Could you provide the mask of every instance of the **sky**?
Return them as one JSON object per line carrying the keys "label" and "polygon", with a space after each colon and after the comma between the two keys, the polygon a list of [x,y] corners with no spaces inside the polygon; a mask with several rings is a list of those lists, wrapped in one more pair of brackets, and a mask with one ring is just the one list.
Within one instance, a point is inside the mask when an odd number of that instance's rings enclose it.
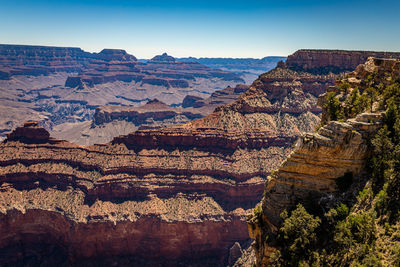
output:
{"label": "sky", "polygon": [[320,49],[372,50],[383,51],[400,51],[400,1],[376,0],[352,1],[308,0],[304,1],[286,0],[263,1],[253,0],[221,0],[144,0],[140,1],[118,0],[0,0],[0,43],[80,47],[86,51],[98,52],[104,48],[114,48],[123,49],[139,58],[150,58],[165,51],[176,57],[210,57],[261,58],[267,56],[286,56],[301,48]]}

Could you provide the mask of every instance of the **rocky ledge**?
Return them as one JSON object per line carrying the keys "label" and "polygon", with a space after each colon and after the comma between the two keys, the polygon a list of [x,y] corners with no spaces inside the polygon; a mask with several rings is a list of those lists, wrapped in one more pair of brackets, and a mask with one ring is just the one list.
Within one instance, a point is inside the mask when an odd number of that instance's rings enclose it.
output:
{"label": "rocky ledge", "polygon": [[315,50],[303,49],[297,51],[287,58],[286,64],[290,69],[298,71],[305,71],[316,74],[324,74],[333,73],[337,74],[343,72],[353,71],[359,64],[363,64],[369,57],[395,59],[400,59],[400,53],[392,52],[359,51],[331,50]]}
{"label": "rocky ledge", "polygon": [[153,128],[169,126],[168,124],[172,125],[175,123],[185,123],[192,120],[200,118],[204,116],[201,112],[192,110],[185,110],[181,108],[177,108],[171,107],[156,99],[153,99],[143,106],[139,107],[109,106],[103,106],[96,109],[93,119],[93,127],[107,123],[120,120],[131,122],[137,126],[144,127],[148,126]]}
{"label": "rocky ledge", "polygon": [[46,143],[49,139],[50,134],[36,122],[26,122],[22,127],[18,127],[11,133],[7,135],[7,140],[12,141],[18,140],[22,142],[29,143]]}

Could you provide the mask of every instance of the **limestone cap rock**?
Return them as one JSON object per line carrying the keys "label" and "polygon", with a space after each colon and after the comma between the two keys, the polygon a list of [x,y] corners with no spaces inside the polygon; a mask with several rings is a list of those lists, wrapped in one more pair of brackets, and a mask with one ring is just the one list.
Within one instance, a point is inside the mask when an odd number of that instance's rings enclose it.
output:
{"label": "limestone cap rock", "polygon": [[14,131],[7,135],[7,141],[20,141],[26,143],[44,143],[48,142],[50,135],[48,131],[42,127],[36,122],[26,122],[23,126],[17,127]]}
{"label": "limestone cap rock", "polygon": [[176,60],[175,58],[171,56],[166,53],[161,54],[163,55],[158,55],[154,57],[149,61],[153,62],[175,62]]}

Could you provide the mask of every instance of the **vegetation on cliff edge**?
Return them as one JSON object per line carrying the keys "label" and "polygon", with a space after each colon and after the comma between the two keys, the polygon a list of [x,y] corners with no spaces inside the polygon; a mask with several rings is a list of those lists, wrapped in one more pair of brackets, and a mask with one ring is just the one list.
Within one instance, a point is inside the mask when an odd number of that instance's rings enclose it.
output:
{"label": "vegetation on cliff edge", "polygon": [[[281,216],[283,221],[277,235],[276,243],[274,247],[278,248],[271,257],[269,262],[271,266],[400,266],[400,92],[400,81],[395,79],[388,74],[384,75],[384,82],[377,78],[377,73],[373,73],[358,87],[354,87],[345,80],[337,86],[338,90],[327,94],[325,100],[323,124],[330,120],[343,120],[354,117],[361,112],[370,112],[385,111],[384,125],[370,141],[370,145],[372,153],[367,169],[358,177],[358,181],[363,181],[361,190],[357,193],[360,187],[343,184],[345,179],[338,179],[338,191],[335,197],[342,202],[334,208],[326,211],[317,203],[313,204],[318,207],[306,209],[303,205],[299,204],[292,210],[283,212]],[[357,194],[356,198],[343,197]]]}

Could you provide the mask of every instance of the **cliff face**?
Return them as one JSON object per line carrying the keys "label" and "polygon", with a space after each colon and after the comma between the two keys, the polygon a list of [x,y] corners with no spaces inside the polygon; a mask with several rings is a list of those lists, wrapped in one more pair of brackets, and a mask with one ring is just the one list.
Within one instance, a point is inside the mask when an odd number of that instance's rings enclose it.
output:
{"label": "cliff face", "polygon": [[150,101],[146,105],[139,107],[104,106],[96,109],[93,119],[93,125],[100,125],[118,120],[122,120],[131,122],[137,126],[146,127],[164,127],[168,126],[168,122],[172,125],[175,123],[185,123],[189,121],[203,117],[202,113],[189,110],[185,110],[178,108],[173,108],[158,100],[155,99]]}
{"label": "cliff face", "polygon": [[[337,87],[330,87],[327,93],[320,96],[320,103],[324,108],[324,125],[315,133],[303,134],[297,142],[294,150],[290,155],[281,165],[275,173],[268,177],[263,197],[258,211],[248,218],[249,234],[255,240],[256,266],[268,266],[271,262],[271,257],[277,248],[276,241],[278,230],[282,222],[281,213],[285,210],[291,210],[298,202],[306,206],[311,200],[321,205],[329,199],[335,201],[334,193],[338,191],[338,180],[350,177],[356,177],[366,169],[366,163],[372,156],[371,139],[384,124],[385,115],[378,106],[382,105],[375,104],[368,106],[371,100],[366,101],[370,88],[377,88],[376,96],[383,95],[382,87],[390,85],[400,77],[400,62],[395,60],[369,58],[365,64],[358,66],[356,70],[337,83]],[[364,111],[369,108],[369,113],[362,113],[352,118],[355,110]],[[343,117],[341,122],[331,119],[337,114]],[[337,101],[330,98],[336,93]],[[381,101],[384,97],[376,97]],[[265,236],[269,236],[268,241]]]}
{"label": "cliff face", "polygon": [[331,50],[299,50],[287,58],[286,65],[291,69],[298,71],[306,71],[311,73],[326,74],[330,72],[338,74],[338,73],[351,71],[355,69],[359,64],[363,64],[369,57],[400,59],[400,53],[390,52],[359,51]]}
{"label": "cliff face", "polygon": [[[247,231],[245,223],[245,210],[261,195],[263,175],[256,167],[258,161],[267,159],[252,159],[253,150],[231,150],[228,154],[217,148],[205,150],[200,147],[186,148],[177,144],[173,147],[163,146],[141,148],[138,141],[133,149],[122,143],[84,148],[67,142],[53,139],[44,140],[36,125],[27,124],[14,132],[6,142],[0,145],[1,155],[1,213],[2,235],[0,245],[4,251],[18,252],[19,258],[1,258],[3,263],[19,262],[30,256],[28,251],[35,251],[40,255],[43,247],[48,243],[61,252],[56,255],[46,255],[53,260],[67,260],[71,262],[85,260],[95,261],[101,257],[132,256],[142,259],[150,265],[157,259],[173,263],[189,261],[193,263],[207,256],[211,265],[219,265],[227,256],[227,250],[234,242],[247,240]],[[17,246],[21,241],[27,250],[23,251]]]}
{"label": "cliff face", "polygon": [[46,75],[53,72],[63,71],[72,72],[80,71],[83,67],[93,55],[84,51],[79,48],[55,47],[35,46],[13,45],[0,45],[0,70],[3,72],[2,79],[9,79],[13,75]]}

